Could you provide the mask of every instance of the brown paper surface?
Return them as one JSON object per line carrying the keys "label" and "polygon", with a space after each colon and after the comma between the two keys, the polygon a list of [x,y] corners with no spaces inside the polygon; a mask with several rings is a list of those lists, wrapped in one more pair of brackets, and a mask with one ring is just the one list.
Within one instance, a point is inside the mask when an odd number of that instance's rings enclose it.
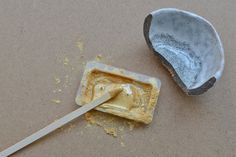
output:
{"label": "brown paper surface", "polygon": [[[235,44],[236,38],[235,21],[236,0],[230,0],[225,1],[219,0],[195,0],[191,1],[187,0],[132,0],[128,1],[122,0],[101,0],[97,1],[89,0],[55,0],[51,1],[29,0],[14,1],[10,0],[1,0],[0,5],[0,150],[4,149],[45,126],[53,121],[78,107],[74,100],[83,72],[84,63],[95,58],[98,54],[102,54],[102,59],[114,66],[156,77],[162,81],[161,91],[153,121],[150,125],[133,130],[124,134],[124,139],[122,145],[118,139],[108,135],[99,127],[86,128],[86,122],[83,117],[55,132],[12,156],[15,157],[76,157],[80,156],[87,157],[113,156],[118,157],[159,157],[187,157],[192,156],[211,157],[236,156],[236,82],[236,49]],[[172,79],[166,69],[161,65],[160,61],[148,48],[145,42],[142,31],[144,18],[150,12],[165,7],[173,7],[194,12],[204,17],[211,22],[219,33],[225,50],[225,67],[223,76],[219,82],[205,94],[195,97],[189,97],[185,95]]]}

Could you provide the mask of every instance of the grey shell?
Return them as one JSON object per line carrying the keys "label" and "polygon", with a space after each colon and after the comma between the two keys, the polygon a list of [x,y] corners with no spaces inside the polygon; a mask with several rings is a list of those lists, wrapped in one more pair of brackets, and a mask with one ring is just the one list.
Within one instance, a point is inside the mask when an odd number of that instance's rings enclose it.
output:
{"label": "grey shell", "polygon": [[167,9],[162,9],[152,12],[145,18],[143,31],[145,39],[148,45],[161,59],[163,64],[172,74],[174,79],[186,94],[191,95],[198,95],[203,93],[213,86],[216,81],[221,77],[224,67],[224,53],[222,44],[218,35],[213,26],[205,19],[195,14],[189,12],[171,8],[165,8]]}

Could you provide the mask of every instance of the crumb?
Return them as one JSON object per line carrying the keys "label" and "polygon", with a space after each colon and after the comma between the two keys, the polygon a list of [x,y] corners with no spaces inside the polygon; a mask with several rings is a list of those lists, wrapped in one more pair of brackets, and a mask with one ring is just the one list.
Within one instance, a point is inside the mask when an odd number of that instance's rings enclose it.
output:
{"label": "crumb", "polygon": [[66,56],[63,61],[64,66],[65,65],[68,65],[69,64],[69,60]]}
{"label": "crumb", "polygon": [[54,88],[53,93],[58,93],[63,91],[60,89],[55,89]]}
{"label": "crumb", "polygon": [[[120,117],[109,114],[103,113],[104,112],[94,111],[94,110],[85,114],[85,120],[87,121],[87,125],[86,128],[89,126],[96,125],[102,128],[108,136],[109,135],[116,137],[121,137],[119,138],[123,139],[123,135],[124,131],[129,130],[133,130],[134,122],[133,123],[125,119],[121,118]],[[128,121],[130,124],[129,126]]]}
{"label": "crumb", "polygon": [[95,124],[95,120],[93,116],[90,112],[87,112],[85,115],[85,119],[91,124]]}
{"label": "crumb", "polygon": [[52,102],[56,104],[60,104],[61,102],[61,100],[57,99],[51,99],[51,103]]}
{"label": "crumb", "polygon": [[98,55],[97,55],[95,59],[97,60],[95,61],[101,61],[102,59],[102,55],[100,54]]}
{"label": "crumb", "polygon": [[105,132],[108,134],[112,135],[113,137],[117,137],[117,129],[115,128],[104,128]]}
{"label": "crumb", "polygon": [[84,49],[84,43],[82,41],[78,41],[77,40],[76,45],[79,49],[81,51],[85,50]]}
{"label": "crumb", "polygon": [[55,83],[56,84],[60,84],[61,82],[60,78],[54,77]]}

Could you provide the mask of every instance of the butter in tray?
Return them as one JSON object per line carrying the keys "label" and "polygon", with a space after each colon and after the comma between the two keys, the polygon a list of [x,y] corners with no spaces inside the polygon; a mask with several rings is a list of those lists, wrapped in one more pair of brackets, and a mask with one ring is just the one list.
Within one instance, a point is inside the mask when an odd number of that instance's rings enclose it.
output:
{"label": "butter in tray", "polygon": [[76,103],[81,106],[88,103],[93,100],[101,96],[108,91],[117,88],[122,88],[123,90],[119,95],[103,104],[95,108],[95,109],[99,111],[108,113],[129,119],[147,124],[151,123],[153,117],[154,111],[158,98],[161,84],[159,79],[140,74],[139,74],[122,69],[100,63],[98,62],[92,61],[87,63],[79,89],[77,93],[76,99]]}

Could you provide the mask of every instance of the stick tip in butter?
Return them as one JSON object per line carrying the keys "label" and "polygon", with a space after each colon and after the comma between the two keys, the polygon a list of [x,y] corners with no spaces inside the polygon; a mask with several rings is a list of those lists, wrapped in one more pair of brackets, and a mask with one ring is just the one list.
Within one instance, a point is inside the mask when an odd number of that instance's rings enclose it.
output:
{"label": "stick tip in butter", "polygon": [[161,84],[159,79],[121,69],[93,61],[87,63],[79,89],[77,93],[76,99],[76,103],[81,106],[88,103],[93,100],[101,96],[112,89],[119,88],[123,89],[116,97],[97,107],[95,109],[99,111],[108,113],[129,119],[148,124],[152,121],[154,111],[158,98]]}

